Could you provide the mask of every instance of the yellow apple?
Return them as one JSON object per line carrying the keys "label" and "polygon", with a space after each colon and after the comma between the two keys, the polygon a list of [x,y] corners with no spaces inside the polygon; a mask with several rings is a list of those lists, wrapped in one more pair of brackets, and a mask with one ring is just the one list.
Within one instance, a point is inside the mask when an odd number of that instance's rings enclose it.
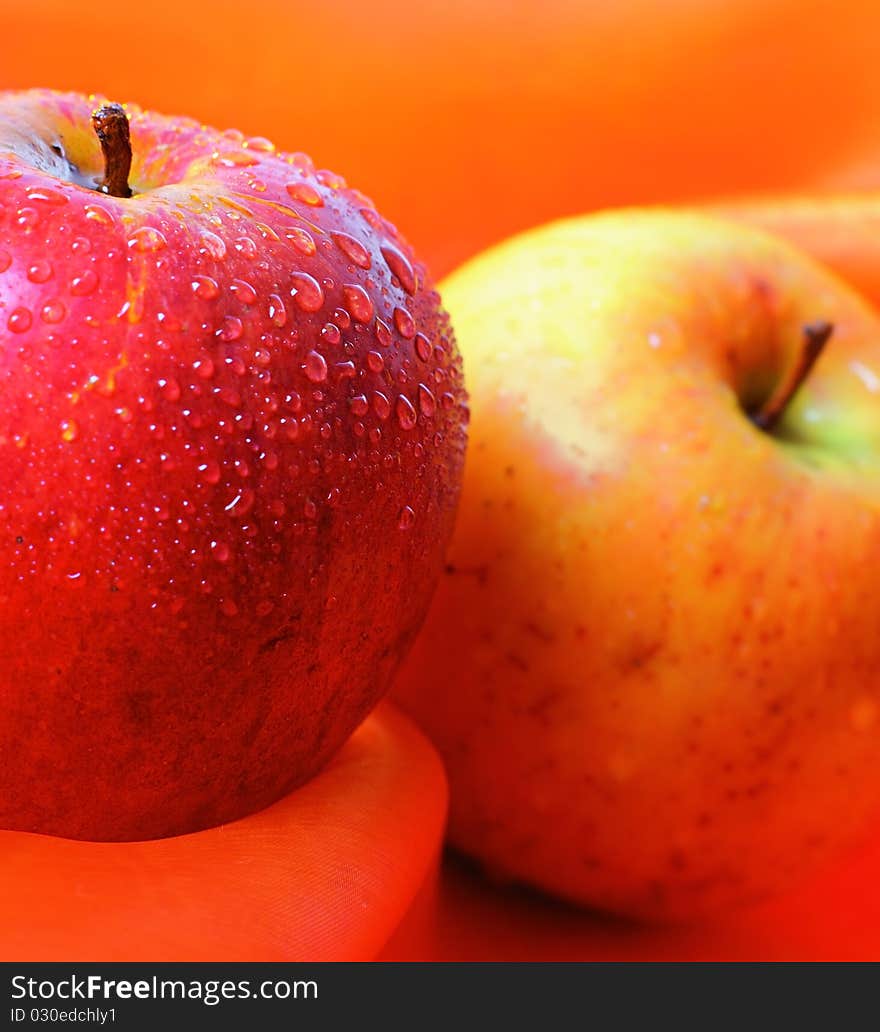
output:
{"label": "yellow apple", "polygon": [[[445,758],[452,785],[451,842],[494,872],[585,904],[651,918],[688,918],[779,889],[862,833],[880,811],[880,323],[866,302],[819,265],[768,234],[699,215],[630,211],[568,220],[517,237],[465,265],[441,287],[463,351],[474,412],[462,503],[446,570],[429,619],[396,687],[396,697],[436,742]],[[770,433],[755,418],[798,362],[806,342],[834,329],[812,373]]]}
{"label": "yellow apple", "polygon": [[832,196],[793,196],[737,201],[710,209],[712,214],[749,224],[783,238],[820,261],[853,286],[876,306],[880,307],[880,192]]}

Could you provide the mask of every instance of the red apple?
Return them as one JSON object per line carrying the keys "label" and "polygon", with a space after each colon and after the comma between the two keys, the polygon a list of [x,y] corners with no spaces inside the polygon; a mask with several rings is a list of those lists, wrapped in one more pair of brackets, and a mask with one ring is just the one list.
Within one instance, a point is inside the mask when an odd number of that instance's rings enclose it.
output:
{"label": "red apple", "polygon": [[128,121],[114,108],[82,96],[36,91],[0,94],[0,431],[0,827],[83,838],[124,839],[164,836],[214,825],[262,808],[321,768],[381,696],[422,620],[439,573],[459,491],[466,418],[460,360],[438,295],[405,241],[363,196],[301,154],[278,154],[269,142],[128,108],[133,159],[126,176]]}

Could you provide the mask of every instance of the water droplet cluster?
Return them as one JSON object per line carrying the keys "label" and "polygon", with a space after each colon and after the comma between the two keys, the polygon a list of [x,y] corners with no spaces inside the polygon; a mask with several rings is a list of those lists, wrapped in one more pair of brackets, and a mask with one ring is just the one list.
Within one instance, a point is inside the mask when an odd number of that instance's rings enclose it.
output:
{"label": "water droplet cluster", "polygon": [[[465,412],[460,363],[449,325],[424,270],[398,232],[363,196],[301,154],[279,155],[267,141],[156,119],[154,147],[133,166],[134,200],[123,202],[47,176],[14,157],[0,159],[0,477],[22,489],[0,493],[0,531],[11,543],[17,578],[63,574],[149,594],[151,608],[186,614],[193,582],[228,617],[255,612],[254,594],[283,607],[286,564],[330,526],[379,524],[375,534],[428,527],[453,494],[464,445]],[[276,571],[258,584],[253,571]]]}

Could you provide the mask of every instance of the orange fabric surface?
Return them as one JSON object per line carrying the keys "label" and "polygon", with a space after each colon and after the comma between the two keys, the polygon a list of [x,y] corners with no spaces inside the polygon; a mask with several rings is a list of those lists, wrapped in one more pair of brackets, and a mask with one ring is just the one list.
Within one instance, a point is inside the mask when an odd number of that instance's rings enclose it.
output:
{"label": "orange fabric surface", "polygon": [[221,960],[370,960],[385,943],[435,867],[446,808],[446,784],[437,755],[411,723],[386,704],[365,722],[327,768],[311,782],[264,811],[234,823],[190,835],[138,843],[93,843],[11,832],[0,832],[0,961]]}
{"label": "orange fabric surface", "polygon": [[426,898],[422,898],[379,958],[384,960],[499,961],[871,961],[880,960],[880,830],[873,839],[829,869],[761,905],[718,916],[711,922],[679,927],[650,927],[587,912],[518,888],[494,884],[456,857],[446,857],[430,923],[425,919]]}

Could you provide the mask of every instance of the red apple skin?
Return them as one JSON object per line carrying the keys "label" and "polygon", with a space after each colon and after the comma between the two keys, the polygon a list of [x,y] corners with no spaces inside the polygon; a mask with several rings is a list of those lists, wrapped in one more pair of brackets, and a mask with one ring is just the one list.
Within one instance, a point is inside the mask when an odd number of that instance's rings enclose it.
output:
{"label": "red apple skin", "polygon": [[216,825],[264,807],[320,769],[381,697],[423,618],[438,577],[459,494],[467,418],[460,360],[440,298],[404,240],[364,197],[302,156],[277,154],[268,142],[131,109],[132,199],[96,193],[104,163],[89,121],[97,99],[33,91],[0,95],[0,711],[0,827],[78,838],[120,840],[166,836]]}

